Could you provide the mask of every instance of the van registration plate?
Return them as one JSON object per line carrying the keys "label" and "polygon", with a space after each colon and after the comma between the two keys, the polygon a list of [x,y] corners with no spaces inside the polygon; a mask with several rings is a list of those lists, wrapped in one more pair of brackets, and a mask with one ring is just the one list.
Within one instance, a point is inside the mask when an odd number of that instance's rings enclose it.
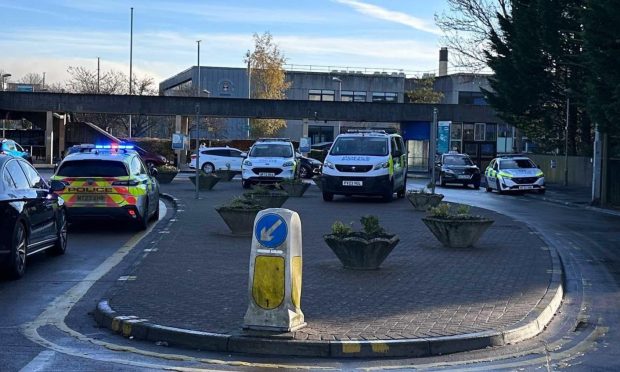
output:
{"label": "van registration plate", "polygon": [[363,181],[346,181],[346,180],[342,182],[343,187],[344,186],[363,186]]}

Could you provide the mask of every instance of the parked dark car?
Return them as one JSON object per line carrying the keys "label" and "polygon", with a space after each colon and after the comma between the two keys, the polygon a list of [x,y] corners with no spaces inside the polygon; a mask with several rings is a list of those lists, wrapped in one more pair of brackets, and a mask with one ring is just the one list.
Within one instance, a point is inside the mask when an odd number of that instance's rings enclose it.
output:
{"label": "parked dark car", "polygon": [[134,149],[140,156],[140,157],[148,168],[158,167],[167,164],[168,160],[163,156],[146,150],[134,144],[129,145],[133,145]]}
{"label": "parked dark car", "polygon": [[32,164],[32,156],[29,151],[22,148],[18,143],[13,140],[9,139],[0,138],[0,154],[5,154],[23,158]]}
{"label": "parked dark car", "polygon": [[465,186],[472,185],[477,190],[480,186],[481,175],[479,169],[473,162],[468,155],[451,152],[446,154],[442,154],[440,160],[436,164],[436,177],[441,186],[444,186],[448,183],[456,183]]}
{"label": "parked dark car", "polygon": [[63,200],[54,192],[63,190],[65,186],[62,182],[53,182],[51,188],[29,163],[23,159],[5,155],[0,155],[0,270],[10,278],[17,279],[23,276],[26,268],[27,257],[42,251],[47,251],[53,254],[60,255],[65,253],[67,241],[67,224],[66,213]]}
{"label": "parked dark car", "polygon": [[311,158],[301,156],[300,161],[299,178],[310,178],[315,175],[320,174],[322,166],[322,162],[318,160]]}

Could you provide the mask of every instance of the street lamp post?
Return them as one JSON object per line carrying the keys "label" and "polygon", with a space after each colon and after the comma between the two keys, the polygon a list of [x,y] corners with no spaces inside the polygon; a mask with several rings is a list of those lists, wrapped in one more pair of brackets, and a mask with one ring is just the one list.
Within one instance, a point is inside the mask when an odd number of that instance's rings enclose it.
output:
{"label": "street lamp post", "polygon": [[431,128],[430,141],[430,146],[429,150],[430,152],[429,157],[431,160],[431,186],[433,195],[435,191],[435,165],[437,134],[437,123],[438,109],[433,107],[433,119]]}
{"label": "street lamp post", "polygon": [[[334,81],[338,83],[338,88],[337,101],[340,102],[342,101],[341,90],[342,84],[342,80],[338,77],[332,77],[332,81]],[[341,128],[341,122],[339,119],[337,126],[337,135],[340,134]]]}
{"label": "street lamp post", "polygon": [[[132,95],[133,91],[133,83],[132,79],[133,79],[132,73],[133,51],[133,11],[133,7],[131,7],[130,13],[130,53],[129,76],[129,95]],[[132,116],[130,113],[129,118],[129,138],[132,138]]]}
{"label": "street lamp post", "polygon": [[[200,124],[199,119],[200,103],[196,103],[196,125],[195,123],[196,130],[196,167],[195,198],[198,199],[200,198],[199,193],[200,160],[200,149],[199,145],[200,135]],[[196,92],[199,97],[201,94],[201,87],[200,64],[200,46],[201,40],[197,40],[197,67],[198,71],[197,76],[197,88]]]}

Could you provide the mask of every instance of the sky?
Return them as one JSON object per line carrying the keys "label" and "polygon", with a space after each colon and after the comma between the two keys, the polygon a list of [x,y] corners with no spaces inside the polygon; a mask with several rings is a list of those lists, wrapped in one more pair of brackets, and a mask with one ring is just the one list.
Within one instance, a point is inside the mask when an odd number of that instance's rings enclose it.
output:
{"label": "sky", "polygon": [[201,65],[215,66],[242,67],[245,53],[253,48],[252,34],[269,31],[284,54],[289,65],[326,71],[334,69],[404,70],[408,74],[431,72],[437,69],[441,34],[434,23],[434,14],[439,13],[446,7],[446,0],[296,0],[227,0],[21,0],[0,0],[0,69],[12,74],[11,80],[16,81],[27,72],[46,73],[46,84],[67,80],[68,66],[82,66],[96,70],[98,56],[102,71],[113,69],[129,73],[130,7],[134,7],[133,58],[133,72],[140,76],[149,75],[158,82],[197,64],[196,40],[201,40]]}

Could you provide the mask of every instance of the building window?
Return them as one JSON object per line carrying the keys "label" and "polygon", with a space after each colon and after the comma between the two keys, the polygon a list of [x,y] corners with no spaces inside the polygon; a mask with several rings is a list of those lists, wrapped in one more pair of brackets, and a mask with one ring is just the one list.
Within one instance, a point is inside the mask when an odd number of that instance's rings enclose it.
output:
{"label": "building window", "polygon": [[335,91],[333,90],[328,90],[310,89],[308,95],[308,99],[312,101],[335,101]]}
{"label": "building window", "polygon": [[488,141],[495,141],[497,138],[497,125],[495,124],[491,124],[487,123],[486,125],[485,134],[485,140]]}
{"label": "building window", "polygon": [[475,123],[475,127],[474,136],[475,141],[484,141],[485,139],[485,123]]}
{"label": "building window", "polygon": [[481,105],[488,105],[484,96],[483,92],[469,91],[459,91],[458,94],[458,104]]}
{"label": "building window", "polygon": [[311,139],[311,144],[315,144],[323,142],[330,142],[334,140],[334,128],[331,126],[322,126],[308,125],[308,135]]}
{"label": "building window", "polygon": [[398,97],[397,93],[391,92],[373,92],[372,95],[372,102],[396,102],[398,101]]}
{"label": "building window", "polygon": [[341,93],[341,101],[346,102],[366,102],[366,97],[367,93],[362,91],[344,91],[344,89]]}
{"label": "building window", "polygon": [[474,124],[463,124],[463,140],[468,141],[473,141],[474,139]]}
{"label": "building window", "polygon": [[451,123],[450,131],[452,140],[456,140],[460,141],[462,138],[462,123]]}

